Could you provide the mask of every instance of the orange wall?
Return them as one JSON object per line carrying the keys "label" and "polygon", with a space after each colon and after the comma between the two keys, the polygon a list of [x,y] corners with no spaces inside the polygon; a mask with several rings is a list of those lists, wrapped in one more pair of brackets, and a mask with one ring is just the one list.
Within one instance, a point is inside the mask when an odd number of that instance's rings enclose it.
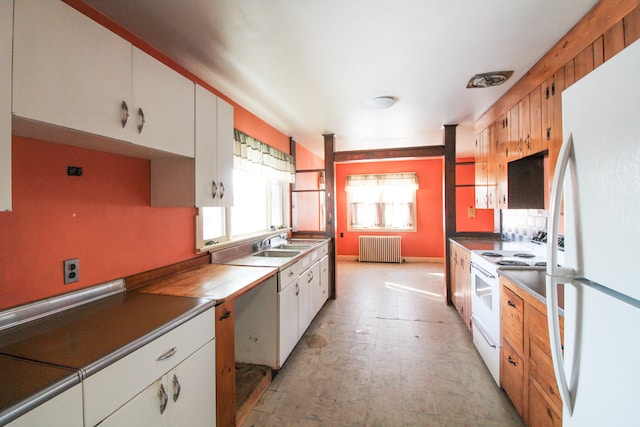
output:
{"label": "orange wall", "polygon": [[325,168],[324,159],[317,156],[309,150],[300,144],[296,144],[296,170],[306,170],[323,169]]}
{"label": "orange wall", "polygon": [[[195,257],[194,208],[150,208],[149,161],[47,142],[13,136],[12,157],[13,212],[0,212],[0,310],[6,308],[71,291]],[[183,68],[145,42],[102,15],[80,0],[63,0],[75,8],[126,39],[177,71],[227,100],[234,106],[234,126],[249,135],[285,152],[290,153],[289,137],[276,129]],[[62,261],[69,258],[80,258],[80,282],[63,286]],[[66,168],[71,165],[84,167],[83,177],[67,177]]]}
{"label": "orange wall", "polygon": [[[475,217],[469,217],[469,208],[475,207],[475,191],[474,187],[456,187],[456,228],[458,232],[492,232],[494,229],[494,209],[475,209]],[[459,165],[456,166],[456,185],[475,184],[475,169],[474,165]],[[458,158],[456,162],[473,162],[475,158]]]}
{"label": "orange wall", "polygon": [[358,256],[358,236],[362,234],[373,235],[381,235],[390,233],[360,233],[347,231],[346,196],[345,188],[346,176],[353,174],[368,174],[402,172],[414,172],[418,173],[419,187],[416,194],[417,220],[417,232],[391,233],[402,237],[402,257],[413,257],[442,258],[444,243],[443,212],[443,158],[438,158],[428,159],[363,163],[353,163],[337,164],[335,169],[337,224],[336,249],[338,255],[349,255]]}

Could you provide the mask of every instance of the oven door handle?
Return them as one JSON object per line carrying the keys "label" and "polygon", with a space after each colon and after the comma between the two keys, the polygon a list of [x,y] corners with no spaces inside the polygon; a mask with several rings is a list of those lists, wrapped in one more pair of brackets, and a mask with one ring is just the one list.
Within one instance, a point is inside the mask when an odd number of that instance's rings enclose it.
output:
{"label": "oven door handle", "polygon": [[482,274],[488,278],[491,279],[495,279],[495,276],[487,271],[487,270],[478,265],[478,264],[471,262],[472,268],[476,269],[477,270]]}
{"label": "oven door handle", "polygon": [[493,340],[490,337],[481,322],[477,320],[473,315],[472,317],[472,321],[475,326],[477,330],[482,336],[490,347],[495,348],[497,347]]}

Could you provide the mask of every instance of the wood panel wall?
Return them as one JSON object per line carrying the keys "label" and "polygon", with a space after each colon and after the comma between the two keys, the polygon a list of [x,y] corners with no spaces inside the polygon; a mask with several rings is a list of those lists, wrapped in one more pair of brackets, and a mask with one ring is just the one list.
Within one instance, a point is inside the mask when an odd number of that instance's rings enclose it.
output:
{"label": "wood panel wall", "polygon": [[555,74],[564,74],[565,88],[574,83],[640,37],[640,0],[602,0],[589,12],[503,96],[475,122],[476,134],[486,128],[509,110],[538,86]]}

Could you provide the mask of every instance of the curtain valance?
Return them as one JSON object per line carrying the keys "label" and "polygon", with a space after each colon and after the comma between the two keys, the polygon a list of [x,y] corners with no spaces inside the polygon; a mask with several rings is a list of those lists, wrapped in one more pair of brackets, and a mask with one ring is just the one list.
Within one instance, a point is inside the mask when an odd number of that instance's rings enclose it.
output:
{"label": "curtain valance", "polygon": [[234,168],[259,174],[279,181],[291,183],[295,182],[295,167],[294,160],[292,156],[268,145],[234,128]]}
{"label": "curtain valance", "polygon": [[348,190],[366,186],[377,187],[402,187],[415,190],[418,188],[418,180],[416,172],[409,172],[407,173],[401,173],[366,175],[351,175],[346,177],[346,189]]}

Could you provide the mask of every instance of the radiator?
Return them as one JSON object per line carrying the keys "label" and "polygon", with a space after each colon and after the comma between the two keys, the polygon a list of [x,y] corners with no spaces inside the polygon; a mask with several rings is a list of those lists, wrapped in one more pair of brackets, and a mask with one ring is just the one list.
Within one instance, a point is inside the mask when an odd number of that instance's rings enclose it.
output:
{"label": "radiator", "polygon": [[400,263],[402,262],[401,253],[401,236],[359,236],[359,262],[389,262]]}

